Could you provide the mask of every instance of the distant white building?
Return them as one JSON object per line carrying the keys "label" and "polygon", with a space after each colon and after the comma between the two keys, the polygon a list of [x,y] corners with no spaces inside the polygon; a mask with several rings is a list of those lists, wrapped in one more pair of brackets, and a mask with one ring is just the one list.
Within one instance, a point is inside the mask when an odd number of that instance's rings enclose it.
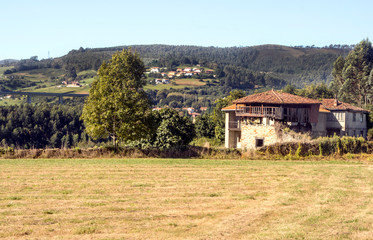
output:
{"label": "distant white building", "polygon": [[169,84],[171,82],[167,79],[162,79],[162,83],[165,84]]}
{"label": "distant white building", "polygon": [[150,73],[160,73],[160,71],[159,67],[152,67],[150,71]]}

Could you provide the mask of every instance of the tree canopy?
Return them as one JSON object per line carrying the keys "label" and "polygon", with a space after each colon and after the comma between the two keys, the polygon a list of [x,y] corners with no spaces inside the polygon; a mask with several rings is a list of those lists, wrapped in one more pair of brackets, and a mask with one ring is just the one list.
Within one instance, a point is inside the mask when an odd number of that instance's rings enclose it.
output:
{"label": "tree canopy", "polygon": [[156,120],[159,124],[156,130],[155,135],[155,140],[153,144],[155,148],[163,149],[167,149],[175,147],[186,146],[192,141],[195,136],[195,131],[194,126],[190,118],[185,116],[181,117],[177,111],[171,108],[162,109],[157,115]]}
{"label": "tree canopy", "polygon": [[373,63],[373,52],[372,43],[367,39],[362,41],[350,52],[346,58],[340,57],[334,62],[332,74],[333,74],[333,79],[331,86],[341,100],[359,105],[370,103],[372,99],[373,89],[372,90],[373,82],[373,75],[372,71]]}
{"label": "tree canopy", "polygon": [[57,148],[69,148],[73,146],[77,146],[80,141],[85,145],[87,145],[88,137],[84,132],[84,127],[83,123],[79,118],[81,114],[82,108],[80,105],[55,105],[43,103],[37,105],[25,104],[12,106],[0,107],[0,146],[3,147],[9,146],[28,149],[33,148],[44,148],[48,147]]}
{"label": "tree canopy", "polygon": [[82,117],[88,134],[94,139],[111,137],[114,143],[118,140],[126,142],[140,139],[147,136],[150,132],[150,128],[148,119],[151,115],[151,108],[149,99],[142,88],[146,83],[144,77],[145,68],[137,53],[132,53],[130,48],[114,54],[110,62],[102,64],[98,71],[98,78],[93,81],[89,96],[84,106]]}

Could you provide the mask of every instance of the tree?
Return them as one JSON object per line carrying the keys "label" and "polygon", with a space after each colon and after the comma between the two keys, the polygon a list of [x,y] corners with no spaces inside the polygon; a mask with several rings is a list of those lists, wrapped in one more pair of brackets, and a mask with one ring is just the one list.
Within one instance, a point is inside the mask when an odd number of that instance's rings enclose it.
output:
{"label": "tree", "polygon": [[171,108],[167,108],[161,110],[158,115],[155,119],[155,123],[159,124],[157,128],[153,139],[155,139],[153,146],[162,149],[166,149],[188,145],[193,139],[195,134],[194,126],[189,117],[181,117],[177,111]]}
{"label": "tree", "polygon": [[34,61],[38,61],[38,56],[34,56],[30,57],[30,60]]}
{"label": "tree", "polygon": [[14,73],[10,70],[8,69],[6,70],[5,70],[3,74],[5,75]]}
{"label": "tree", "polygon": [[[326,84],[325,83],[321,83],[316,85],[312,84],[302,89],[294,89],[296,90],[292,93],[294,94],[305,97],[315,99],[321,99],[319,100],[326,98],[333,98],[335,97],[332,90],[328,88]],[[285,90],[286,86],[284,89],[285,93],[286,92]]]}
{"label": "tree", "polygon": [[68,77],[72,79],[73,80],[75,80],[77,76],[76,70],[75,67],[71,67],[73,68],[69,69],[68,73]]}
{"label": "tree", "polygon": [[335,61],[332,72],[333,76],[333,81],[330,85],[335,92],[342,100],[359,105],[366,104],[369,99],[368,98],[372,93],[372,86],[370,83],[370,79],[369,77],[372,70],[373,64],[373,50],[372,43],[367,39],[362,41],[350,52],[346,58],[340,57]]}
{"label": "tree", "polygon": [[144,76],[145,68],[137,53],[132,53],[130,49],[115,53],[109,63],[104,62],[98,71],[98,78],[93,81],[89,96],[84,106],[82,116],[87,132],[93,139],[106,138],[111,137],[115,146],[118,140],[126,142],[132,141],[147,137],[151,129],[148,120],[151,115],[150,101],[142,88],[146,83]]}
{"label": "tree", "polygon": [[204,113],[196,118],[195,126],[196,136],[199,138],[205,137],[210,138],[214,138],[215,136],[215,124],[212,119],[210,114]]}
{"label": "tree", "polygon": [[295,86],[291,84],[287,84],[282,90],[283,90],[283,92],[291,94],[295,94],[295,90],[296,90]]}

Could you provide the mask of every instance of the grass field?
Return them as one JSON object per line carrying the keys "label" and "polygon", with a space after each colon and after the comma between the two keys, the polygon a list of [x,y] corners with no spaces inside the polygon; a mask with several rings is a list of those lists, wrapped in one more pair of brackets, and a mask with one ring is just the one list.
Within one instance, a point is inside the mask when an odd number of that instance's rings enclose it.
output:
{"label": "grass field", "polygon": [[53,160],[39,159],[0,160],[0,238],[9,239],[371,239],[373,234],[373,163],[270,161],[228,160],[168,159],[92,159],[88,160],[70,159]]}
{"label": "grass field", "polygon": [[163,84],[153,85],[149,84],[145,86],[144,89],[154,90],[158,90],[171,89],[171,88],[175,89],[179,89],[187,87],[193,87],[189,85],[179,85],[167,84]]}
{"label": "grass field", "polygon": [[178,89],[187,87],[191,87],[202,86],[206,85],[206,82],[200,82],[199,79],[187,78],[183,79],[175,79],[175,84],[165,84],[151,85],[149,84],[144,87],[144,89],[159,90],[174,88],[172,89]]}
{"label": "grass field", "polygon": [[45,81],[49,81],[50,77],[61,77],[64,75],[65,71],[62,69],[57,69],[50,68],[46,69],[37,69],[26,71],[17,72],[12,75],[18,76],[22,76],[26,80],[34,81],[39,82],[43,82],[44,85],[45,83]]}
{"label": "grass field", "polygon": [[181,85],[198,86],[202,86],[207,84],[204,82],[199,81],[199,79],[195,79],[191,78],[190,79],[186,78],[182,79],[176,79],[175,81],[177,85]]}
{"label": "grass field", "polygon": [[26,101],[26,99],[16,98],[14,99],[11,98],[7,99],[1,99],[0,102],[0,106],[5,106],[18,105],[22,103],[25,103]]}
{"label": "grass field", "polygon": [[43,92],[60,93],[84,93],[88,93],[89,89],[89,86],[85,85],[87,86],[77,87],[67,87],[53,86],[44,88],[34,89],[36,90],[31,90],[29,91],[36,92]]}
{"label": "grass field", "polygon": [[12,67],[14,66],[10,66],[6,67],[0,67],[0,75],[4,73],[6,70],[14,68]]}

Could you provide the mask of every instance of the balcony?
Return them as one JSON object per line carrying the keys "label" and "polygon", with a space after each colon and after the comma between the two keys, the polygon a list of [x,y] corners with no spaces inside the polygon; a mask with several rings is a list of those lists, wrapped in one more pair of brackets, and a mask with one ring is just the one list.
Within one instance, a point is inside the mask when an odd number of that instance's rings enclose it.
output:
{"label": "balcony", "polygon": [[229,121],[229,127],[228,125],[229,130],[241,130],[241,121]]}
{"label": "balcony", "polygon": [[276,107],[253,106],[237,106],[236,111],[236,116],[258,117],[268,117],[278,119],[282,119],[282,108]]}

